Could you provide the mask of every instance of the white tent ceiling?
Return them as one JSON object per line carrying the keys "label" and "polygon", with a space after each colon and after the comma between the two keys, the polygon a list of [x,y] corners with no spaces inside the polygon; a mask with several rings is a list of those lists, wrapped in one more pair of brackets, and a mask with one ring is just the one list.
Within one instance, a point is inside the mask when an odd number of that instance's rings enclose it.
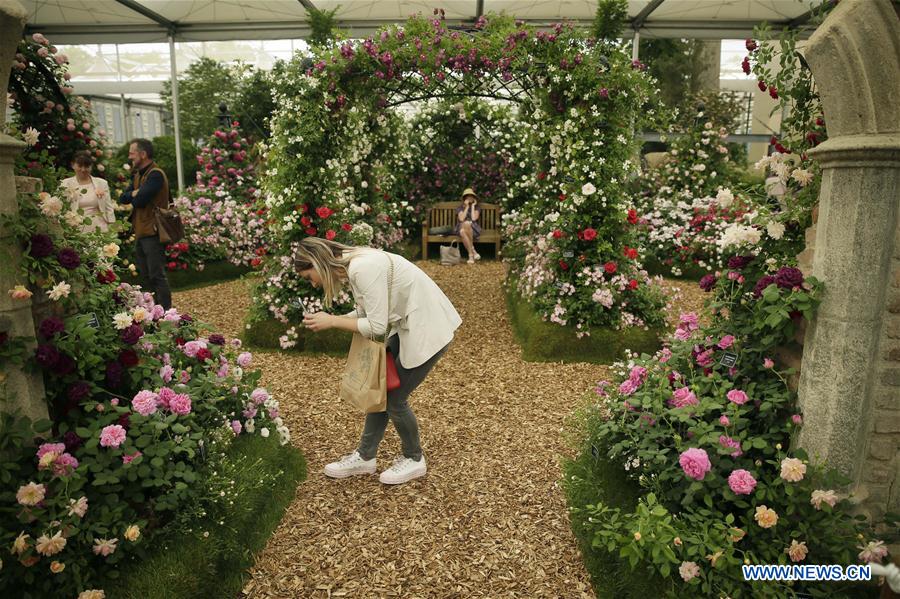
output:
{"label": "white tent ceiling", "polygon": [[[434,7],[444,8],[448,25],[470,25],[481,13],[503,12],[537,26],[544,26],[566,19],[585,26],[590,25],[596,10],[596,0],[454,0],[432,1],[356,0],[338,1],[316,0],[19,0],[28,11],[27,32],[41,32],[62,44],[156,42],[166,40],[170,32],[179,41],[304,38],[310,33],[305,7],[312,6],[321,10],[337,9],[338,26],[355,38],[370,35],[382,25],[404,20],[411,14],[431,15]],[[754,26],[765,20],[777,26],[802,26],[809,17],[811,6],[819,4],[819,0],[627,0],[633,30],[638,28],[644,37],[744,38],[750,35]]]}

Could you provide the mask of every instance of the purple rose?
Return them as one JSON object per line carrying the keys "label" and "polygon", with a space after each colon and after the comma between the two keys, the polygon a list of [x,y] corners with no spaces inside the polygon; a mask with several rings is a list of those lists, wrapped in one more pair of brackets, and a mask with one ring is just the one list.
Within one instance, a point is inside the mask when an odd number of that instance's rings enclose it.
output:
{"label": "purple rose", "polygon": [[69,400],[77,403],[82,401],[90,395],[90,388],[89,384],[83,381],[79,381],[69,386],[67,390],[67,396]]}
{"label": "purple rose", "polygon": [[76,367],[75,361],[68,354],[60,353],[53,373],[55,376],[62,377],[70,374],[75,371]]}
{"label": "purple rose", "polygon": [[180,319],[181,323],[192,323],[193,319],[190,315],[186,314],[181,314]]}
{"label": "purple rose", "polygon": [[211,334],[209,337],[209,341],[211,344],[220,345],[220,346],[224,345],[226,341],[223,335],[219,334]]}
{"label": "purple rose", "polygon": [[81,262],[79,255],[73,248],[63,248],[57,255],[60,265],[67,269],[71,270],[80,266]]}
{"label": "purple rose", "polygon": [[29,252],[31,256],[38,259],[52,255],[54,251],[54,246],[52,240],[48,235],[42,234],[36,234],[32,236],[30,241],[31,247]]}
{"label": "purple rose", "polygon": [[741,269],[745,267],[753,261],[754,257],[752,256],[733,256],[728,260],[727,265],[729,268],[736,269]]}
{"label": "purple rose", "polygon": [[144,335],[144,332],[140,325],[133,324],[121,331],[120,335],[123,342],[129,345],[133,345],[137,343],[140,338]]}
{"label": "purple rose", "polygon": [[60,355],[57,349],[52,345],[46,344],[42,344],[37,347],[35,353],[36,359],[39,365],[44,368],[49,370],[55,367],[59,360]]}
{"label": "purple rose", "polygon": [[776,282],[775,276],[770,275],[766,275],[760,278],[755,287],[753,293],[756,298],[760,297],[765,289],[770,285]]}
{"label": "purple rose", "polygon": [[118,361],[112,361],[107,363],[106,370],[106,382],[113,388],[117,388],[121,385],[123,374],[123,368]]}
{"label": "purple rose", "polygon": [[77,449],[83,444],[83,440],[73,431],[67,431],[63,436],[63,442],[65,446],[67,452],[73,452]]}
{"label": "purple rose", "polygon": [[711,274],[707,274],[700,279],[699,286],[703,291],[707,292],[711,291],[714,287],[717,281],[716,277]]}
{"label": "purple rose", "polygon": [[799,287],[803,283],[804,279],[802,272],[798,269],[793,267],[781,267],[775,275],[775,282],[780,288],[791,289],[795,287]]}
{"label": "purple rose", "polygon": [[64,324],[62,320],[56,317],[52,316],[42,321],[39,327],[39,335],[45,339],[49,339],[53,337],[64,330]]}

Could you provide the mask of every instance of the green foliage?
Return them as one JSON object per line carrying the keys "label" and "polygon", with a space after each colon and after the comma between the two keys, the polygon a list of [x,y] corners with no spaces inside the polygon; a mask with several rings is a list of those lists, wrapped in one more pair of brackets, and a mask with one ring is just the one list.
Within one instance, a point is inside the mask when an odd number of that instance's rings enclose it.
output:
{"label": "green foliage", "polygon": [[639,352],[653,352],[659,347],[660,329],[643,330],[636,328],[624,330],[593,328],[589,336],[578,336],[578,331],[570,327],[555,326],[544,321],[530,304],[515,293],[514,285],[508,284],[506,294],[507,308],[513,330],[522,349],[524,360],[538,362],[586,362],[602,364],[609,364],[622,357],[627,350]]}
{"label": "green foliage", "polygon": [[[218,127],[219,104],[224,103],[231,111],[239,101],[244,81],[252,74],[253,68],[241,62],[227,64],[204,56],[192,63],[180,76],[178,82],[179,92],[180,123],[182,135],[193,140],[202,140],[211,134]],[[168,110],[173,111],[171,81],[164,81],[161,96]]]}
{"label": "green foliage", "polygon": [[592,29],[592,36],[598,40],[604,40],[610,42],[617,42],[626,24],[628,16],[628,4],[627,0],[598,0],[596,14]]}
{"label": "green foliage", "polygon": [[236,596],[243,587],[246,570],[253,565],[253,555],[263,548],[268,537],[278,524],[284,511],[293,499],[297,485],[306,478],[306,464],[302,454],[291,446],[279,446],[275,440],[258,437],[238,438],[219,460],[204,467],[196,501],[182,508],[180,528],[173,527],[153,542],[141,560],[121,565],[122,576],[107,592],[108,597],[136,598],[159,597],[194,599]]}
{"label": "green foliage", "polygon": [[307,40],[311,46],[326,46],[333,42],[338,36],[335,26],[336,20],[335,16],[338,10],[338,7],[328,10],[321,10],[313,8],[307,8],[306,11],[309,19],[310,33]]}
{"label": "green foliage", "polygon": [[[668,106],[683,109],[690,104],[689,97],[700,90],[700,74],[703,68],[702,59],[703,41],[668,38],[641,39],[639,46],[639,59],[647,65],[649,73],[657,80],[662,101]],[[694,114],[694,110],[688,109],[688,114]]]}
{"label": "green foliage", "polygon": [[276,109],[272,93],[273,81],[277,80],[279,73],[284,67],[284,61],[278,60],[271,71],[253,70],[243,79],[238,96],[229,107],[235,120],[240,123],[241,128],[251,144],[269,138],[271,134],[269,119]]}

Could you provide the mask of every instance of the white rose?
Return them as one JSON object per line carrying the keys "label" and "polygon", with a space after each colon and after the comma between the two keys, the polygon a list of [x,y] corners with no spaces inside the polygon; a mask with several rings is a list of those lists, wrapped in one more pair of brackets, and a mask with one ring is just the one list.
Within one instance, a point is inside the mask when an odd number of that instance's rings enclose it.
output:
{"label": "white rose", "polygon": [[132,315],[127,313],[118,313],[113,317],[113,321],[116,329],[122,330],[128,327],[132,324],[133,320]]}
{"label": "white rose", "polygon": [[590,183],[586,183],[582,188],[581,190],[583,195],[588,196],[593,194],[597,191],[594,185]]}
{"label": "white rose", "polygon": [[720,207],[724,209],[729,208],[732,204],[734,199],[734,195],[730,190],[726,189],[720,189],[717,194],[716,200]]}
{"label": "white rose", "polygon": [[778,240],[782,238],[784,234],[785,230],[785,225],[777,221],[770,221],[766,227],[767,234],[773,239]]}
{"label": "white rose", "polygon": [[52,288],[48,295],[49,299],[56,301],[63,297],[68,297],[71,289],[71,286],[65,282],[60,282]]}
{"label": "white rose", "polygon": [[270,434],[270,432],[267,427],[266,429],[265,427],[260,429],[260,435],[264,438],[268,438]]}

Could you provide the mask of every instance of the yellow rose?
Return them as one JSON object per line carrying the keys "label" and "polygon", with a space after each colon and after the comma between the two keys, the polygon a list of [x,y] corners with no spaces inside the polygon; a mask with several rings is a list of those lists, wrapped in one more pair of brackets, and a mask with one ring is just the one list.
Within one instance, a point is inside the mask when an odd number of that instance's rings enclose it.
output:
{"label": "yellow rose", "polygon": [[14,288],[9,290],[8,293],[13,299],[18,300],[23,300],[28,299],[32,296],[32,292],[30,291],[22,285],[16,285]]}
{"label": "yellow rose", "polygon": [[146,309],[139,307],[134,310],[132,317],[134,322],[140,323],[144,321],[148,317],[148,313]]}
{"label": "yellow rose", "polygon": [[640,541],[642,537],[641,533],[640,532],[636,532],[635,531],[634,536],[635,541]]}
{"label": "yellow rose", "polygon": [[50,566],[51,572],[55,574],[61,573],[65,568],[65,564],[58,561],[53,561]]}
{"label": "yellow rose", "polygon": [[117,256],[120,250],[120,246],[114,243],[109,243],[111,244],[104,245],[102,249],[104,256],[108,258],[113,258]]}
{"label": "yellow rose", "polygon": [[125,530],[124,536],[127,540],[133,542],[137,540],[140,536],[140,528],[136,525],[131,525]]}
{"label": "yellow rose", "polygon": [[802,561],[808,555],[808,549],[805,542],[798,543],[794,538],[790,547],[785,548],[785,553],[790,556],[791,561],[796,562]]}
{"label": "yellow rose", "polygon": [[62,532],[58,531],[53,537],[48,537],[47,535],[43,535],[37,539],[36,546],[37,552],[45,556],[50,556],[60,552],[65,546],[67,542],[66,538],[62,536]]}
{"label": "yellow rose", "polygon": [[78,595],[78,599],[105,599],[105,592],[102,590],[93,590],[87,590],[82,592]]}
{"label": "yellow rose", "polygon": [[45,469],[52,465],[59,456],[58,452],[48,452],[43,455],[39,461],[39,469]]}
{"label": "yellow rose", "polygon": [[28,540],[30,539],[30,535],[26,534],[23,531],[15,540],[11,552],[18,554],[22,554],[28,547]]}
{"label": "yellow rose", "polygon": [[761,505],[756,508],[755,516],[754,517],[761,528],[770,528],[776,525],[778,520],[778,516],[776,512],[764,505]]}

